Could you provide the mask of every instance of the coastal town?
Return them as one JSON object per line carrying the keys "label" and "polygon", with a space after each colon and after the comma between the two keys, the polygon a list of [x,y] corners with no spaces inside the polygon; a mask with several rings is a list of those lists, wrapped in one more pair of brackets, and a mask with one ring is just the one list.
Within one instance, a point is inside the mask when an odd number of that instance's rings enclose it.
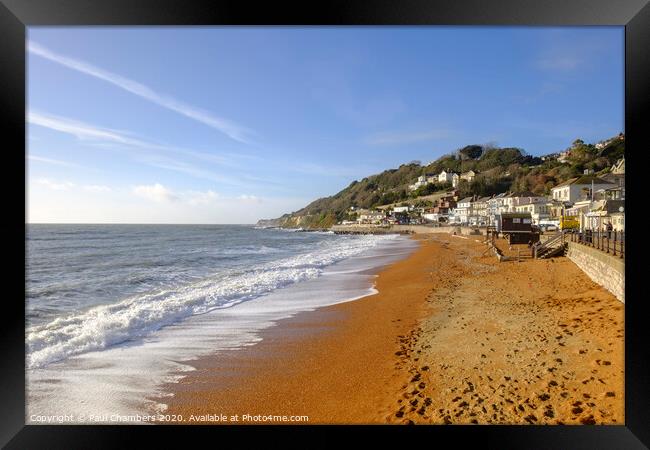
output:
{"label": "coastal town", "polygon": [[483,197],[475,195],[460,198],[458,188],[461,183],[473,181],[477,174],[474,170],[459,174],[445,169],[438,174],[420,175],[410,187],[411,191],[429,185],[452,183],[452,189],[436,195],[431,195],[419,202],[405,202],[368,209],[350,207],[350,213],[356,220],[342,220],[338,225],[358,225],[384,227],[395,225],[413,225],[486,227],[498,225],[500,216],[507,213],[523,213],[523,220],[543,231],[551,231],[563,229],[573,229],[581,231],[608,231],[625,232],[625,159],[621,158],[604,176],[594,175],[593,170],[585,169],[583,174],[552,187],[548,196],[536,195],[530,191],[518,192],[505,192]]}

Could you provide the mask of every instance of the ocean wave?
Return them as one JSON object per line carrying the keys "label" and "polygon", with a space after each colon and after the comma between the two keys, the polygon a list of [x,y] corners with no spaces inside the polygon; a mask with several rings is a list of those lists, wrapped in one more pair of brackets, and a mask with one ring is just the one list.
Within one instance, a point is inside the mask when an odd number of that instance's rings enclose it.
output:
{"label": "ocean wave", "polygon": [[86,352],[101,350],[121,343],[143,337],[163,327],[177,322],[193,315],[205,313],[215,309],[231,307],[283,287],[320,276],[325,267],[352,256],[358,255],[384,241],[394,239],[394,236],[343,236],[339,239],[323,241],[315,245],[309,252],[251,267],[243,272],[204,278],[198,281],[168,289],[139,294],[112,304],[94,307],[86,311],[58,318],[48,323],[32,327],[27,330],[27,365],[30,369],[43,367],[53,362]]}

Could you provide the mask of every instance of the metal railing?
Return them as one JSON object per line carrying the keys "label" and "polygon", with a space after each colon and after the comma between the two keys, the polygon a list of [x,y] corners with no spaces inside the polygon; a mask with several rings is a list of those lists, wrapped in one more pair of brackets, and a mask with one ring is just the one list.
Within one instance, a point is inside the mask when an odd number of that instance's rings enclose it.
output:
{"label": "metal railing", "polygon": [[625,258],[625,232],[619,231],[598,231],[586,230],[582,232],[567,232],[568,239],[572,242],[579,243],[605,252],[621,258]]}

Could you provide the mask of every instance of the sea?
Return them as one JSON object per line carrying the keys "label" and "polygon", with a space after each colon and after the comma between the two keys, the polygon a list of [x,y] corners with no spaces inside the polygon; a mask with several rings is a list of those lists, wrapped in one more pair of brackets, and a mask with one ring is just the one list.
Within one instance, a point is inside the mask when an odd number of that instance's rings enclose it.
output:
{"label": "sea", "polygon": [[108,225],[28,224],[26,231],[26,423],[138,423],[140,416],[163,414],[170,394],[164,386],[177,382],[193,370],[192,361],[219,352],[236,350],[260,342],[260,331],[298,313],[375,294],[374,281],[379,268],[406,256],[418,246],[413,240],[397,235],[338,235],[331,232],[304,232],[293,230],[260,228],[249,225]]}

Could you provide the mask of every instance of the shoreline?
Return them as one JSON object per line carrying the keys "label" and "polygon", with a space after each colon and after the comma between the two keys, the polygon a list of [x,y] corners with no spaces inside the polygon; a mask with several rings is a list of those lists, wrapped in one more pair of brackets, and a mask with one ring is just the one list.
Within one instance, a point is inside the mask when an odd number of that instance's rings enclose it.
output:
{"label": "shoreline", "polygon": [[[395,302],[397,289],[388,287],[411,272],[413,264],[432,257],[425,249],[430,244],[418,238],[421,245],[406,257],[380,268],[373,287],[379,292],[358,299],[299,313],[295,316],[280,321],[260,334],[261,341],[252,346],[203,358],[191,364],[197,369],[179,382],[166,386],[174,395],[169,401],[165,414],[200,415],[212,414],[239,415],[245,414],[306,415],[310,417],[309,423],[375,423],[375,399],[368,398],[364,391],[383,392],[386,382],[398,388],[399,381],[392,375],[394,353],[398,351],[393,335],[406,333],[416,324],[422,313],[419,308],[424,306],[419,300],[426,292],[428,273],[422,272],[421,283],[411,285],[408,293]],[[383,328],[389,328],[391,333],[381,333]]]}
{"label": "shoreline", "polygon": [[[382,268],[375,282],[377,293],[359,299],[300,313],[261,332],[262,341],[243,349],[215,354],[191,363],[197,369],[179,382],[167,385],[171,396],[165,414],[182,414],[186,422],[190,415],[308,415],[310,424],[447,423],[608,423],[623,424],[623,330],[600,330],[589,322],[622,324],[624,308],[611,294],[589,280],[568,258],[500,264],[491,256],[483,255],[484,246],[467,237],[441,235],[415,236],[421,246],[405,258]],[[212,420],[188,423],[269,423],[261,420],[239,421]],[[519,297],[535,283],[543,283],[526,299]],[[502,297],[489,299],[490,293],[499,291]],[[483,348],[492,336],[493,342],[487,349]],[[520,283],[523,290],[511,290]]]}

